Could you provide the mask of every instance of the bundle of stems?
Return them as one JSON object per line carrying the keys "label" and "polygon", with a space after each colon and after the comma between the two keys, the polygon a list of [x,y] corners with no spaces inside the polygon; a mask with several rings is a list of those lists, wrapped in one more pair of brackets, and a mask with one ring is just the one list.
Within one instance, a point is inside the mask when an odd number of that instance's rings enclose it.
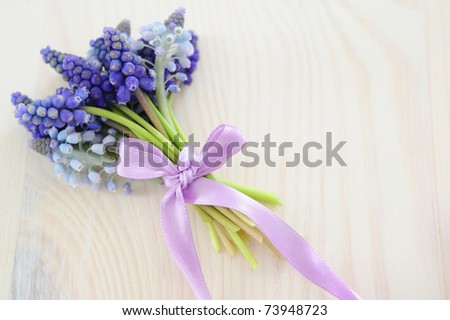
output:
{"label": "bundle of stems", "polygon": [[[107,119],[109,125],[121,131],[125,135],[147,141],[161,150],[173,163],[177,163],[180,152],[187,143],[186,137],[174,115],[172,107],[174,95],[159,91],[157,86],[157,107],[147,94],[137,89],[134,94],[151,122],[142,117],[130,107],[125,105],[118,105],[110,106],[109,110],[100,108],[87,106],[82,108],[87,112]],[[282,258],[281,254],[276,250],[265,236],[249,218],[236,210],[224,207],[201,205],[192,205],[197,213],[205,223],[210,236],[213,248],[216,252],[220,252],[222,245],[231,256],[235,256],[238,249],[253,268],[257,268],[257,261],[247,246],[246,241],[251,237],[259,243],[267,245],[278,257]],[[279,198],[274,194],[228,181],[210,174],[205,177],[229,186],[258,201],[269,204],[281,205]]]}

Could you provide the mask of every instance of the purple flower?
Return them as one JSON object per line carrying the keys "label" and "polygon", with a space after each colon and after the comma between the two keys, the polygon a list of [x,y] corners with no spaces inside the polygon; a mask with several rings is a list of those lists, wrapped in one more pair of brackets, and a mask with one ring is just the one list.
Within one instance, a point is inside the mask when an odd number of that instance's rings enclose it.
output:
{"label": "purple flower", "polygon": [[123,191],[125,195],[130,195],[132,192],[132,188],[130,182],[125,182],[122,186]]}
{"label": "purple flower", "polygon": [[50,65],[56,71],[61,74],[64,80],[67,81],[69,80],[69,77],[62,66],[64,58],[66,54],[59,52],[61,51],[53,50],[50,46],[46,46],[48,47],[42,49],[40,52],[45,63]]}
{"label": "purple flower", "polygon": [[88,52],[88,59],[91,61],[96,61],[100,63],[100,65],[101,65],[107,69],[109,65],[108,47],[105,43],[105,39],[103,37],[99,37],[99,38],[90,41],[90,49]]}
{"label": "purple flower", "polygon": [[95,65],[93,65],[92,61],[85,60],[84,58],[74,55],[66,55],[62,64],[63,69],[67,72],[69,84],[73,88],[87,88],[91,93],[90,97],[92,104],[103,107],[108,99],[106,98],[113,90],[107,86],[102,86],[103,82],[108,81],[106,74],[102,75]]}
{"label": "purple flower", "polygon": [[137,78],[134,76],[130,76],[128,77],[127,77],[125,82],[126,86],[129,91],[134,91],[138,88],[140,84],[138,78]]}
{"label": "purple flower", "polygon": [[132,76],[135,72],[136,67],[135,66],[132,62],[126,62],[123,66],[121,72],[126,76]]}
{"label": "purple flower", "polygon": [[123,75],[121,72],[117,71],[111,71],[109,75],[109,80],[112,85],[116,87],[119,87],[121,84],[122,86],[124,76]]}
{"label": "purple flower", "polygon": [[118,90],[117,93],[116,97],[119,104],[123,104],[124,105],[129,102],[129,101],[131,97],[130,91],[125,85],[121,85]]}
{"label": "purple flower", "polygon": [[198,41],[198,36],[192,31],[188,31],[191,33],[192,37],[191,42],[193,46],[194,50],[194,53],[190,56],[189,57],[190,63],[190,67],[183,69],[180,65],[178,70],[185,73],[187,77],[187,80],[183,81],[184,84],[188,85],[192,83],[192,76],[193,72],[197,69],[197,65],[199,58],[199,52],[197,43]]}
{"label": "purple flower", "polygon": [[110,63],[109,67],[111,71],[113,71],[117,72],[121,71],[122,66],[122,62],[118,59],[113,59]]}
{"label": "purple flower", "polygon": [[169,18],[164,21],[165,26],[168,28],[173,29],[178,26],[183,28],[185,20],[185,12],[186,12],[185,8],[180,7],[175,10],[169,17]]}
{"label": "purple flower", "polygon": [[156,87],[156,83],[154,79],[150,77],[146,76],[139,79],[139,84],[142,89],[149,92],[154,91]]}
{"label": "purple flower", "polygon": [[[182,48],[186,51],[191,51],[189,55],[183,53],[180,57],[175,57],[167,62],[165,72],[165,86],[167,90],[171,85],[175,85],[175,79],[186,85],[190,85],[192,82],[192,75],[197,68],[197,64],[199,59],[199,52],[197,43],[198,41],[198,36],[192,31],[180,31],[184,32],[179,36],[186,40],[190,44],[184,44]],[[155,50],[150,47],[150,43],[143,38],[142,37],[139,41],[146,45],[141,49],[136,52],[144,61],[148,61],[154,65],[156,57]],[[151,31],[143,31],[147,33]],[[185,74],[182,77],[181,74]],[[152,26],[151,24],[148,28]]]}
{"label": "purple flower", "polygon": [[71,123],[74,117],[73,116],[73,112],[67,109],[62,109],[60,113],[60,119],[65,123]]}
{"label": "purple flower", "polygon": [[109,75],[109,81],[117,91],[116,94],[116,99],[118,103],[125,104],[129,102],[132,97],[131,93],[140,87],[144,90],[149,92],[154,90],[155,88],[153,77],[147,70],[142,59],[135,53],[131,51],[131,47],[128,38],[125,34],[114,28],[108,27],[104,27],[103,34],[104,43],[107,47],[107,59],[109,62],[107,69],[110,70]]}
{"label": "purple flower", "polygon": [[11,103],[16,106],[22,103],[26,105],[32,102],[32,100],[27,96],[19,92],[16,92],[11,95]]}
{"label": "purple flower", "polygon": [[[29,104],[21,103],[18,104],[15,111],[15,116],[18,120],[27,130],[31,132],[34,138],[43,138],[51,136],[49,131],[53,128],[58,130],[68,126],[80,126],[85,125],[89,127],[92,117],[78,107],[83,106],[88,96],[88,90],[85,88],[81,88],[76,91],[65,88],[58,88],[55,95],[42,99],[38,99],[33,101],[24,99]],[[17,93],[13,93],[11,101],[16,102],[19,96]]]}

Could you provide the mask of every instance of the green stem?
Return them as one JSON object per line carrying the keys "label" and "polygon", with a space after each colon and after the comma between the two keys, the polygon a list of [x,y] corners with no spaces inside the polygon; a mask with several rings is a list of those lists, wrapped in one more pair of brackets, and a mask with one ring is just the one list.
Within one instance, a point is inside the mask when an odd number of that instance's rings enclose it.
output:
{"label": "green stem", "polygon": [[230,210],[244,222],[250,226],[253,227],[257,226],[256,225],[253,221],[243,214],[238,211],[237,211],[233,209],[229,208]]}
{"label": "green stem", "polygon": [[123,134],[133,138],[136,138],[136,136],[132,133],[130,129],[114,121],[110,120],[106,120],[105,123],[107,125],[110,127],[114,128],[119,131]]}
{"label": "green stem", "polygon": [[174,96],[173,94],[170,94],[168,100],[168,110],[173,124],[182,142],[183,142],[182,146],[183,148],[187,141],[187,139],[181,127],[176,119],[172,108]]}
{"label": "green stem", "polygon": [[207,213],[214,219],[228,229],[234,232],[240,231],[240,227],[226,217],[219,211],[214,207],[212,206],[202,206],[201,209],[205,211]]}
{"label": "green stem", "polygon": [[258,265],[258,263],[248,248],[240,237],[237,233],[227,228],[226,229],[226,230],[240,251],[252,267],[252,268],[256,269]]}
{"label": "green stem", "polygon": [[176,137],[177,132],[175,132],[171,125],[167,121],[156,107],[149,97],[145,94],[144,95],[150,107],[154,113],[161,123],[168,135],[171,140],[177,147],[181,149],[184,146],[182,142],[183,140],[179,141],[181,140]]}
{"label": "green stem", "polygon": [[162,114],[173,128],[173,124],[171,120],[170,115],[168,108],[167,101],[167,96],[165,86],[165,69],[166,59],[160,56],[155,59],[156,84],[156,97],[158,102],[158,106]]}
{"label": "green stem", "polygon": [[112,112],[118,115],[126,118],[130,120],[132,119],[128,116],[122,111],[117,107],[113,105],[111,105],[109,106]]}
{"label": "green stem", "polygon": [[132,121],[124,117],[110,111],[101,108],[85,106],[81,108],[91,114],[96,115],[107,118],[114,121],[119,123],[127,127],[137,136],[141,139],[149,142],[153,144],[167,155],[172,162],[176,163],[178,156],[179,151],[170,143],[169,148],[165,148],[161,141],[148,131],[139,125]]}
{"label": "green stem", "polygon": [[204,211],[201,206],[195,206],[196,205],[193,206],[195,210],[200,216],[207,226],[212,242],[213,247],[216,253],[220,252],[220,240],[216,230],[213,224],[212,225],[213,219],[213,218]]}
{"label": "green stem", "polygon": [[278,196],[273,193],[268,192],[243,185],[238,184],[215,176],[211,174],[209,174],[205,176],[210,179],[221,183],[233,188],[237,190],[258,201],[261,201],[267,203],[281,206],[282,204]]}
{"label": "green stem", "polygon": [[207,222],[206,225],[208,229],[210,236],[212,240],[213,247],[215,252],[218,253],[221,251],[220,240],[216,230],[212,222]]}
{"label": "green stem", "polygon": [[86,152],[73,149],[71,155],[75,158],[83,162],[93,166],[105,166],[106,163],[114,164],[115,160],[115,159],[108,158],[94,154],[90,154]]}
{"label": "green stem", "polygon": [[146,141],[147,141],[147,138],[145,137],[141,134],[137,132],[135,132],[133,133],[137,136],[135,137],[141,140]]}
{"label": "green stem", "polygon": [[233,244],[233,243],[226,234],[226,230],[218,223],[214,220],[213,219],[212,223],[215,228],[216,232],[218,235],[223,245],[228,252],[233,258],[236,254],[236,248]]}
{"label": "green stem", "polygon": [[145,112],[148,116],[150,120],[156,128],[162,135],[167,136],[165,129],[156,115],[150,107],[146,98],[146,95],[138,88],[135,92],[134,94],[140,103],[143,108]]}
{"label": "green stem", "polygon": [[177,156],[178,156],[178,149],[172,145],[171,141],[169,140],[164,136],[155,128],[131,109],[125,106],[118,106],[117,108],[125,114],[144,128],[148,131],[156,138],[160,141],[162,145],[166,145],[171,147]]}

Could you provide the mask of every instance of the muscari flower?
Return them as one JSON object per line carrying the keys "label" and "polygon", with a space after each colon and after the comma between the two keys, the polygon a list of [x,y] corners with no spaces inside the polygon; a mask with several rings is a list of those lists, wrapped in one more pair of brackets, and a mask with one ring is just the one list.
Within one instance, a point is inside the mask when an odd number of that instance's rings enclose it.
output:
{"label": "muscari flower", "polygon": [[[31,132],[34,138],[39,138],[48,137],[50,128],[54,127],[60,129],[66,126],[78,126],[83,125],[88,128],[95,122],[95,118],[78,107],[83,105],[88,96],[88,92],[86,88],[81,88],[75,91],[67,88],[58,88],[55,95],[40,99],[35,100],[27,104],[23,103],[19,103],[15,110],[15,116],[21,124]],[[12,100],[16,98],[18,94],[13,94]]]}
{"label": "muscari flower", "polygon": [[14,106],[18,107],[17,106],[22,103],[24,104],[28,104],[32,102],[32,99],[30,98],[26,95],[24,95],[20,92],[14,92],[11,96],[11,102]]}
{"label": "muscari flower", "polygon": [[98,68],[94,63],[76,55],[67,54],[63,59],[62,68],[67,72],[69,85],[74,88],[79,88],[83,87],[88,89],[90,94],[87,103],[102,107],[106,105],[104,103],[113,101],[113,88],[110,84],[108,74],[106,73],[101,73]]}
{"label": "muscari flower", "polygon": [[108,48],[109,72],[109,79],[111,84],[117,89],[116,98],[119,104],[125,104],[129,102],[133,92],[139,88],[143,89],[145,91],[150,92],[155,89],[155,83],[151,72],[148,71],[141,58],[133,52],[131,51],[130,44],[125,35],[115,28],[105,27],[103,36],[105,44]]}
{"label": "muscari flower", "polygon": [[180,7],[175,10],[169,17],[169,18],[164,21],[165,26],[170,29],[173,29],[178,26],[182,28],[184,27],[185,17],[185,12],[186,12],[185,8]]}
{"label": "muscari flower", "polygon": [[[100,141],[103,148],[111,144],[116,142],[117,129],[109,128],[106,136],[101,132],[96,132],[92,130],[86,130],[81,132],[75,131],[80,128],[69,126],[61,130],[53,127],[49,130],[49,136],[44,138],[35,138],[30,141],[30,147],[36,152],[49,158],[54,164],[54,171],[57,176],[73,187],[76,187],[82,183],[89,184],[94,192],[101,191],[103,184],[110,193],[115,193],[118,189],[116,180],[117,174],[114,166],[110,165],[101,166],[96,155],[90,154],[91,147],[86,150],[79,149],[77,144],[81,143],[88,146]],[[128,196],[132,191],[130,182],[128,181],[122,185],[123,192]],[[56,148],[52,143],[57,142]]]}
{"label": "muscari flower", "polygon": [[109,64],[108,47],[105,43],[105,39],[102,37],[100,37],[90,41],[90,48],[88,52],[88,60],[91,61],[95,61],[93,62],[97,64],[100,63],[107,71],[109,67]]}
{"label": "muscari flower", "polygon": [[198,41],[198,36],[192,31],[188,31],[191,35],[191,42],[193,46],[194,50],[194,53],[190,56],[188,57],[190,61],[190,63],[189,67],[185,68],[183,68],[178,62],[177,67],[177,72],[182,72],[186,75],[187,79],[183,81],[184,84],[189,85],[192,83],[192,76],[193,72],[197,69],[197,65],[199,58],[199,52],[197,43]]}
{"label": "muscari flower", "polygon": [[[54,171],[57,176],[61,178],[74,188],[82,183],[90,184],[94,191],[100,191],[103,184],[109,192],[114,192],[118,189],[116,179],[116,171],[113,165],[103,165],[103,163],[96,154],[92,152],[92,146],[96,144],[101,144],[103,148],[116,142],[117,130],[110,128],[104,134],[103,131],[85,130],[79,127],[68,126],[63,129],[51,128],[48,133],[48,137],[42,138],[38,138],[31,140],[30,145],[33,150],[48,157],[54,164]],[[127,189],[123,189],[126,194],[131,193],[131,186]]]}
{"label": "muscari flower", "polygon": [[[100,64],[105,70],[109,70],[109,64],[108,45],[105,44],[105,38],[102,36],[97,38],[90,41],[90,48],[88,51],[88,60],[93,62],[96,64]],[[116,29],[129,40],[130,36],[131,29],[130,20],[124,19],[117,25]]]}
{"label": "muscari flower", "polygon": [[66,54],[63,53],[59,51],[53,49],[52,50],[50,46],[45,47],[47,48],[42,48],[40,52],[45,63],[50,65],[56,71],[61,74],[64,80],[67,81],[69,80],[69,76],[68,76],[67,72],[65,72],[62,66],[63,61]]}
{"label": "muscari flower", "polygon": [[164,65],[164,82],[166,90],[173,93],[180,91],[179,84],[190,84],[192,81],[192,74],[195,70],[199,56],[197,44],[198,38],[196,34],[191,31],[187,31],[183,30],[185,9],[179,8],[166,20],[164,24],[156,22],[141,28],[140,31],[142,38],[132,44],[132,47],[137,49],[137,53],[145,60],[154,66],[158,63]]}
{"label": "muscari flower", "polygon": [[105,73],[101,73],[101,64],[97,61],[88,61],[84,58],[54,50],[48,46],[40,51],[44,61],[62,75],[64,80],[69,82],[71,87],[76,89],[82,87],[89,89],[90,95],[87,102],[92,105],[104,107],[106,102],[109,102],[113,100],[113,89],[108,80],[108,75]]}

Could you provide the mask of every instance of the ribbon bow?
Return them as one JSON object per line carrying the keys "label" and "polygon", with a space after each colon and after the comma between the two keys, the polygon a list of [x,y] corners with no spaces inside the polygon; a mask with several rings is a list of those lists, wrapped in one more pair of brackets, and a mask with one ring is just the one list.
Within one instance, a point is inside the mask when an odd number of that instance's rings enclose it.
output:
{"label": "ribbon bow", "polygon": [[237,128],[227,125],[220,125],[211,133],[200,154],[195,153],[189,160],[190,147],[186,146],[180,153],[178,165],[173,164],[163,153],[160,149],[144,141],[131,138],[123,139],[119,148],[120,162],[117,167],[117,173],[121,176],[132,179],[145,179],[162,178],[165,186],[168,190],[161,202],[160,208],[163,231],[168,248],[172,256],[187,279],[193,291],[198,299],[211,299],[200,265],[193,240],[188,216],[185,207],[185,203],[226,207],[239,211],[251,219],[292,266],[305,277],[339,299],[359,299],[359,297],[336,276],[310,244],[288,225],[261,204],[240,192],[223,184],[203,177],[207,174],[219,168],[226,163],[227,159],[240,151],[246,141],[245,137]]}

